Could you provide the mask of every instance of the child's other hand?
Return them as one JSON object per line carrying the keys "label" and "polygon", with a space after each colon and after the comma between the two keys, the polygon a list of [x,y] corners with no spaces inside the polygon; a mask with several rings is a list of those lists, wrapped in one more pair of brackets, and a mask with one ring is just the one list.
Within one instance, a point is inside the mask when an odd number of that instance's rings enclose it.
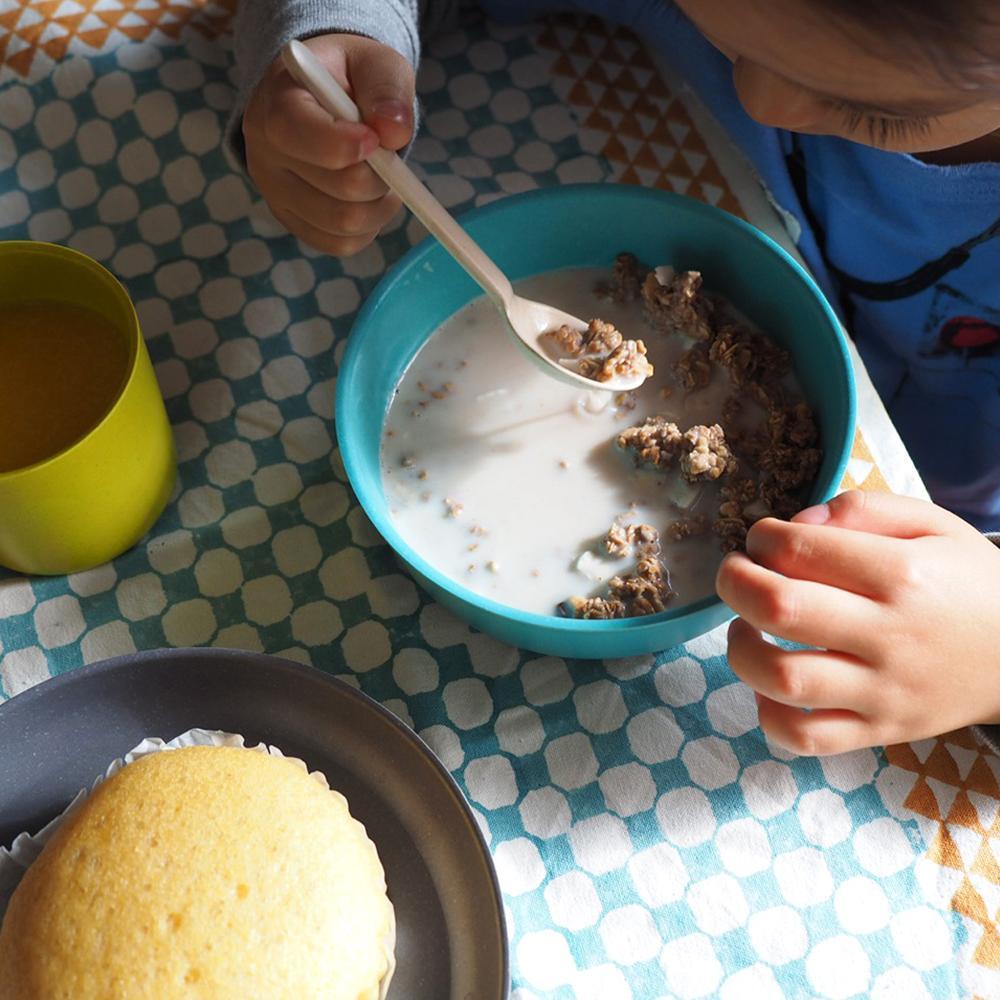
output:
{"label": "child's other hand", "polygon": [[398,151],[409,142],[413,129],[414,72],[408,62],[392,48],[367,38],[344,33],[314,37],[305,42],[353,97],[362,113],[363,123],[334,122],[307,91],[296,84],[277,58],[251,96],[243,119],[248,171],[277,219],[294,234],[315,248],[337,256],[348,256],[366,247],[399,209],[401,203],[363,160],[379,145]]}
{"label": "child's other hand", "polygon": [[[890,495],[854,491],[798,514],[791,523],[769,518],[756,523],[747,536],[747,552],[728,555],[717,573],[717,592],[739,616],[729,630],[729,661],[735,673],[757,692],[760,726],[772,741],[799,754],[820,755],[929,737],[970,724],[1000,721],[1000,550],[959,518],[929,503]],[[788,651],[764,640],[762,631],[820,649]]]}

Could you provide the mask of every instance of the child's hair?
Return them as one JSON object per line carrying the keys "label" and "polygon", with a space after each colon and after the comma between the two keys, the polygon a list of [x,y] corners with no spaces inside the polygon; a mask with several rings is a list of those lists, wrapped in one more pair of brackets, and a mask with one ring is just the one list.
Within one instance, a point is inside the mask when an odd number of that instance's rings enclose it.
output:
{"label": "child's hair", "polygon": [[992,0],[818,0],[831,14],[846,15],[847,23],[863,29],[870,40],[872,28],[900,48],[900,57],[904,59],[916,54],[929,58],[946,81],[964,90],[1000,90],[1000,5]]}

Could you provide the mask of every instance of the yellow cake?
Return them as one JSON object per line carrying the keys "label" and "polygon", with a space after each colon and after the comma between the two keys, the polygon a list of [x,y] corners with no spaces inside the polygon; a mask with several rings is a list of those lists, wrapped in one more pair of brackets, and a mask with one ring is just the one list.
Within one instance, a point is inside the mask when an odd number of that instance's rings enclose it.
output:
{"label": "yellow cake", "polygon": [[0,931],[0,1000],[173,1000],[177,998],[262,1000],[376,1000],[391,967],[394,920],[377,851],[339,793],[327,789],[293,761],[252,750],[230,747],[187,747],[143,756],[104,782],[62,824],[15,891]]}

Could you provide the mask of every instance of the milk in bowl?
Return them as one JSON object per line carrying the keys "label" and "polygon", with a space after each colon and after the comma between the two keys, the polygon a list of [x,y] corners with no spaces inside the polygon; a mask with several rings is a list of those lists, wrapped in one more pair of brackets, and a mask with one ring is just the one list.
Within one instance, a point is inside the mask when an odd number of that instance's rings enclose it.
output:
{"label": "milk in bowl", "polygon": [[445,321],[428,339],[403,374],[387,411],[381,446],[381,476],[389,515],[402,537],[427,563],[474,593],[519,611],[552,616],[613,619],[654,614],[713,596],[715,572],[725,552],[742,546],[748,526],[765,515],[788,517],[803,505],[822,459],[817,421],[793,375],[790,355],[711,289],[711,275],[664,266],[652,267],[625,252],[612,268],[566,268],[519,281],[517,293],[583,317],[597,319],[643,344],[654,372],[637,391],[626,393],[579,390],[556,381],[526,359],[504,331],[502,318],[486,297],[473,300]]}

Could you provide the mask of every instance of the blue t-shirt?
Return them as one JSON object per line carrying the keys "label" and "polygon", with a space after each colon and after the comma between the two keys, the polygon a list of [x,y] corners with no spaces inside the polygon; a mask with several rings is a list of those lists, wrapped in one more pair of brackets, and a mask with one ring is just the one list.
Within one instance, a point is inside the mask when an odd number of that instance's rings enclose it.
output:
{"label": "blue t-shirt", "polygon": [[751,161],[774,203],[799,221],[798,248],[850,330],[877,389],[934,499],[984,530],[1000,531],[1000,163],[932,166],[908,155],[881,151],[835,137],[799,135],[757,124],[743,111],[733,85],[730,65],[668,0],[485,0],[483,5],[494,18],[522,20],[557,10],[577,10],[625,25],[683,75]]}

